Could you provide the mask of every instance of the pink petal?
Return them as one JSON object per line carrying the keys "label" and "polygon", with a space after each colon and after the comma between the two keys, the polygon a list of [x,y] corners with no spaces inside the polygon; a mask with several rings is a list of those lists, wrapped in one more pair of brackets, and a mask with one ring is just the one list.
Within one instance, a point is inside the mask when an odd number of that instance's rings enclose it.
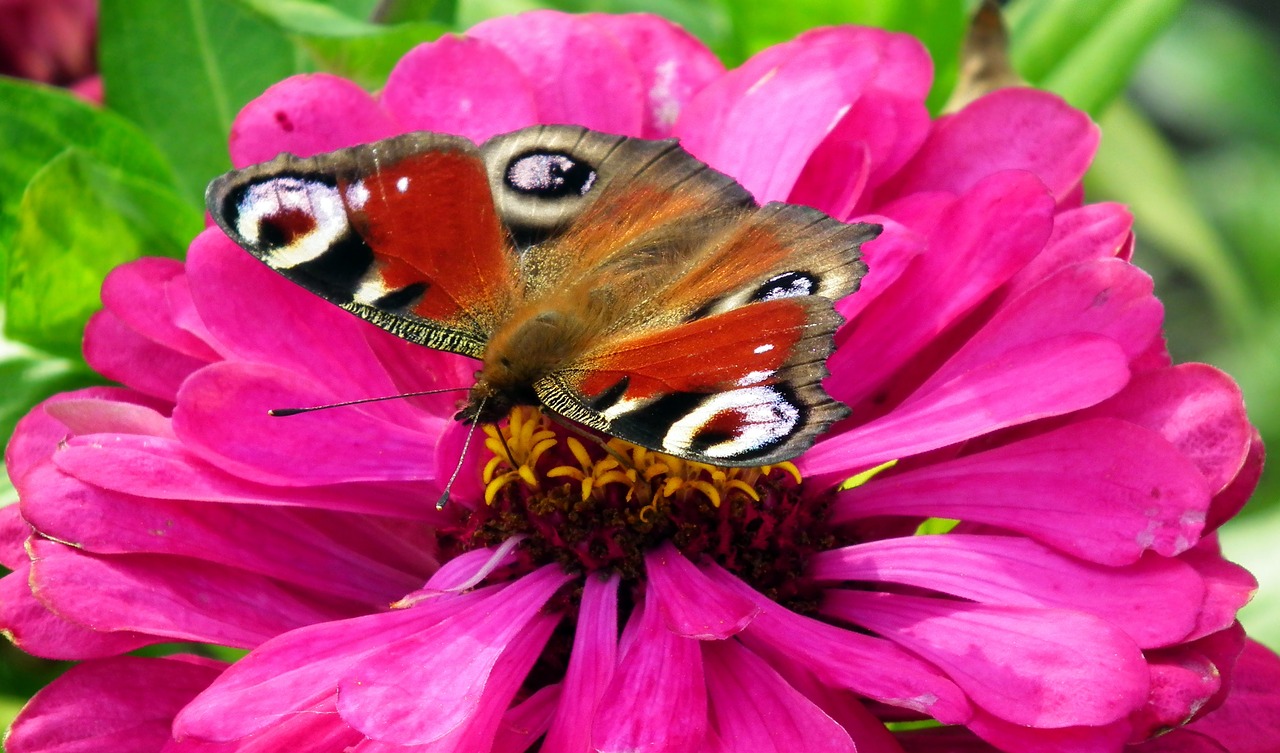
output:
{"label": "pink petal", "polygon": [[667,753],[697,753],[707,730],[707,701],[700,642],[671,633],[662,622],[662,606],[654,599],[647,598],[635,606],[628,629],[632,637],[599,704],[591,734],[591,749],[600,753],[628,753],[639,750],[663,751]]}
{"label": "pink petal", "polygon": [[826,614],[864,626],[900,644],[942,668],[980,707],[1012,723],[1040,727],[1057,727],[1106,724],[1122,718],[1145,701],[1149,682],[1147,666],[1139,649],[1126,634],[1096,617],[1068,610],[989,606],[957,601],[858,591],[830,590],[822,608]]}
{"label": "pink petal", "polygon": [[1055,215],[1053,232],[1043,251],[1010,280],[1004,294],[1008,299],[1020,294],[1058,270],[1081,262],[1119,257],[1121,251],[1132,237],[1133,216],[1123,205],[1111,203],[1097,203],[1061,212]]}
{"label": "pink petal", "polygon": [[407,482],[309,487],[270,486],[249,481],[210,464],[195,455],[182,443],[154,437],[96,435],[69,439],[58,451],[54,460],[57,468],[78,480],[103,489],[137,497],[167,500],[260,504],[275,506],[301,506],[431,520],[438,517],[433,502],[440,496],[438,491]]}
{"label": "pink petal", "polygon": [[1252,599],[1258,588],[1257,580],[1244,568],[1223,558],[1215,534],[1211,534],[1200,540],[1196,546],[1183,554],[1180,559],[1196,568],[1206,584],[1207,590],[1196,627],[1184,640],[1192,640],[1218,632],[1234,624],[1238,612]]}
{"label": "pink petal", "polygon": [[863,214],[875,210],[866,199],[867,191],[883,182],[905,163],[924,139],[930,127],[929,115],[923,101],[896,92],[873,89],[868,91],[847,111],[814,151],[796,183],[788,201],[814,206],[839,219],[848,220],[859,208]]}
{"label": "pink petal", "polygon": [[142,393],[167,400],[173,400],[183,380],[207,363],[168,348],[144,337],[127,326],[110,311],[100,311],[93,315],[85,326],[84,357],[89,366],[104,376]]}
{"label": "pink petal", "polygon": [[655,139],[667,136],[692,97],[709,84],[724,74],[724,66],[706,46],[680,27],[657,15],[642,13],[619,15],[599,13],[584,16],[590,23],[608,32],[629,54],[639,74],[647,100],[641,137]]}
{"label": "pink petal", "polygon": [[981,737],[990,742],[1000,751],[1015,751],[1031,753],[1096,753],[1122,750],[1130,731],[1130,725],[1124,721],[1098,726],[1080,726],[1050,729],[1031,727],[1008,722],[988,713],[979,711],[967,726]]}
{"label": "pink petal", "polygon": [[704,647],[708,696],[718,746],[710,746],[707,750],[727,753],[738,751],[791,753],[795,751],[846,751],[850,753],[861,750],[839,724],[789,684],[765,662],[734,640],[708,641]]}
{"label": "pink petal", "polygon": [[94,387],[56,395],[38,404],[25,416],[18,421],[5,452],[5,465],[7,471],[21,494],[23,478],[33,468],[43,465],[60,442],[68,437],[68,427],[48,413],[49,407],[63,401],[91,400],[98,399],[110,401],[126,402],[158,408],[162,403],[154,399],[126,389],[107,387]]}
{"label": "pink petal", "polygon": [[1099,138],[1099,130],[1084,113],[1074,109],[1056,95],[1030,89],[1014,88],[999,90],[977,100],[958,113],[935,122],[932,133],[910,163],[880,191],[880,196],[898,196],[923,191],[942,190],[958,193],[964,192],[985,177],[1002,170],[1023,170],[1037,175],[1057,198],[1064,199],[1079,182],[1093,157]]}
{"label": "pink petal", "polygon": [[63,400],[45,403],[45,412],[64,425],[70,434],[77,435],[104,433],[133,434],[167,438],[173,438],[169,417],[151,407],[115,399],[87,397],[76,397],[72,394]]}
{"label": "pink petal", "polygon": [[[207,367],[184,384],[174,416],[174,428],[184,445],[207,461],[245,479],[278,486],[302,486],[357,481],[433,480],[442,474],[434,465],[434,437],[425,431],[408,430],[370,414],[363,405],[286,417],[273,417],[267,412],[272,409],[329,403],[338,397],[304,376],[280,367],[242,363],[223,363]],[[433,419],[437,432],[444,426],[444,419]]]}
{"label": "pink petal", "polygon": [[953,518],[1000,526],[1025,534],[1075,556],[1110,566],[1135,562],[1147,548],[1169,557],[1187,549],[1198,539],[1208,498],[1203,478],[1184,457],[1153,432],[1115,419],[1099,419],[1074,424],[999,448],[880,479],[843,493],[832,513],[834,524],[879,514]]}
{"label": "pink petal", "polygon": [[1260,480],[1265,460],[1265,447],[1260,433],[1255,428],[1252,433],[1247,456],[1241,469],[1234,479],[1213,498],[1206,522],[1206,530],[1215,530],[1242,510],[1244,506],[1252,496]]}
{"label": "pink petal", "polygon": [[[495,665],[508,651],[536,656],[560,616],[553,613],[539,614],[545,602],[572,577],[562,572],[558,565],[550,565],[512,582],[502,593],[435,626],[398,641],[362,659],[339,683],[338,711],[349,724],[374,739],[401,745],[417,745],[435,741],[450,733],[476,713]],[[415,713],[424,708],[432,710],[430,714]]]}
{"label": "pink petal", "polygon": [[1123,391],[1109,400],[1087,411],[1085,415],[1113,416],[1157,431],[1193,461],[1206,477],[1211,490],[1216,493],[1233,480],[1243,467],[1250,448],[1254,430],[1248,420],[1239,386],[1223,372],[1205,364],[1185,364],[1180,366],[1137,374]]}
{"label": "pink petal", "polygon": [[788,198],[788,203],[800,204],[816,208],[836,218],[846,218],[852,215],[854,208],[866,185],[870,168],[870,151],[865,143],[841,138],[834,131],[818,145],[809,161],[800,174]]}
{"label": "pink petal", "polygon": [[207,362],[219,360],[218,354],[206,343],[174,323],[168,299],[169,284],[176,278],[184,277],[184,268],[181,262],[173,259],[157,258],[144,258],[115,268],[104,280],[101,293],[104,306],[127,326],[144,337],[190,357]]}
{"label": "pink petal", "polygon": [[927,57],[916,40],[878,30],[850,27],[812,30],[793,41],[765,50],[707,87],[690,103],[675,130],[686,149],[715,168],[735,177],[761,202],[788,199],[809,159],[864,92],[893,83],[911,87],[898,89],[905,98],[927,84],[930,72]]}
{"label": "pink petal", "polygon": [[[1248,641],[1235,670],[1233,687],[1224,705],[1186,728],[1215,740],[1232,753],[1269,753],[1280,736],[1280,696],[1275,691],[1280,685],[1280,659],[1269,649],[1253,641]],[[1150,748],[1151,753],[1173,753],[1172,749],[1167,749],[1156,745]],[[1140,749],[1147,753],[1148,745]]]}
{"label": "pink petal", "polygon": [[614,36],[584,18],[554,11],[543,10],[487,20],[469,29],[466,36],[487,42],[503,52],[523,73],[534,93],[539,121],[545,123],[575,123],[597,130],[629,136],[640,136],[645,118],[642,104],[645,100],[644,82],[632,59]]}
{"label": "pink petal", "polygon": [[232,124],[229,141],[232,163],[238,168],[270,160],[283,151],[304,157],[389,137],[397,132],[395,127],[373,98],[352,82],[329,74],[318,73],[294,76],[272,86],[240,110]]}
{"label": "pink petal", "polygon": [[30,561],[24,549],[24,544],[33,532],[31,525],[22,517],[19,506],[15,504],[10,504],[0,508],[0,564],[9,569],[14,570]]}
{"label": "pink petal", "polygon": [[1127,359],[1112,340],[1094,335],[1070,335],[1013,349],[999,358],[962,373],[946,384],[931,385],[932,390],[914,394],[909,405],[902,406],[883,418],[839,434],[830,435],[799,459],[798,466],[811,483],[837,483],[855,472],[894,459],[899,459],[1046,417],[1066,414],[1100,402],[1120,390],[1128,379]]}
{"label": "pink petal", "polygon": [[319,623],[284,633],[258,647],[234,665],[178,715],[174,723],[174,734],[181,739],[188,736],[216,741],[230,741],[257,734],[327,699],[331,705],[340,681],[367,656],[372,656],[403,639],[410,639],[493,595],[498,589],[488,588],[461,595],[446,595],[421,602],[412,608],[369,615],[338,622]]}
{"label": "pink petal", "polygon": [[156,641],[154,637],[127,631],[98,631],[80,623],[68,620],[51,611],[34,596],[29,583],[31,567],[29,563],[18,563],[13,568],[13,572],[0,579],[0,628],[14,645],[32,655],[48,659],[79,660],[119,655]]}
{"label": "pink petal", "polygon": [[764,657],[774,666],[795,665],[809,670],[825,685],[854,691],[871,699],[928,714],[945,723],[960,723],[969,717],[970,708],[963,694],[936,669],[885,640],[840,628],[791,612],[757,593],[734,576],[715,565],[709,565],[704,571],[716,588],[738,593],[754,600],[763,611],[738,637],[752,652]]}
{"label": "pink petal", "polygon": [[419,130],[458,134],[480,143],[495,135],[539,123],[533,89],[514,62],[496,47],[478,38],[444,35],[436,41],[419,45],[401,58],[389,76],[381,97],[382,104],[405,131]]}
{"label": "pink petal", "polygon": [[[280,276],[238,247],[216,228],[203,232],[191,245],[187,266],[198,314],[227,357],[273,364],[313,378],[347,400],[395,394],[395,385],[370,350],[368,336],[386,337],[384,332]],[[366,405],[360,409],[413,426],[418,414],[398,400]],[[421,347],[423,369],[433,366],[434,351]]]}
{"label": "pink petal", "polygon": [[34,541],[31,587],[50,608],[68,619],[101,631],[135,631],[174,639],[243,647],[253,646],[273,636],[303,625],[347,617],[353,609],[351,603],[302,597],[297,592],[261,575],[184,558],[155,555],[127,555],[104,557],[85,554],[54,542]]}
{"label": "pink petal", "polygon": [[589,751],[592,727],[600,702],[614,675],[617,662],[618,575],[604,579],[590,574],[584,580],[584,587],[569,664],[562,685],[561,699],[542,746],[545,753]]}
{"label": "pink petal", "polygon": [[[371,608],[381,607],[420,585],[435,568],[434,559],[408,534],[413,525],[400,521],[393,530],[376,518],[302,509],[218,504],[206,505],[136,497],[86,487],[71,479],[49,475],[41,480],[42,495],[26,504],[26,513],[33,525],[62,542],[73,543],[79,550],[95,553],[137,553],[181,555],[255,572],[314,591],[367,604]],[[260,546],[246,547],[246,541],[258,541]]]}
{"label": "pink petal", "polygon": [[721,640],[742,631],[761,611],[749,598],[733,592],[714,588],[705,575],[669,542],[648,553],[645,558],[648,592],[655,603],[659,604],[666,627],[677,635],[704,640]]}
{"label": "pink petal", "polygon": [[[904,364],[1034,257],[1050,234],[1053,206],[1039,181],[1023,173],[1006,173],[984,180],[965,195],[938,208],[931,200],[932,209],[941,212],[933,228],[909,227],[927,234],[928,247],[897,282],[839,334],[837,351],[827,361],[835,377],[827,382],[835,398],[851,404],[870,396]],[[921,301],[930,301],[930,306],[920,306]]]}
{"label": "pink petal", "polygon": [[1069,609],[1099,616],[1124,630],[1142,648],[1173,644],[1187,635],[1195,625],[1205,588],[1193,568],[1152,554],[1125,568],[1101,566],[1071,558],[1034,542],[1016,537],[954,534],[886,539],[818,553],[811,558],[807,575],[813,579],[837,582],[846,580],[913,585],[988,604]]}
{"label": "pink petal", "polygon": [[218,676],[220,669],[214,662],[193,657],[148,658],[121,657],[82,664],[75,667],[36,695],[17,718],[4,744],[9,753],[34,753],[38,751],[58,751],[62,753],[154,753],[170,740],[170,724],[177,711]]}
{"label": "pink petal", "polygon": [[[510,709],[503,715],[501,724],[491,749],[493,753],[521,753],[531,748],[544,736],[561,701],[561,686],[551,685],[539,689],[523,701]],[[552,748],[544,740],[538,750],[550,752]]]}
{"label": "pink petal", "polygon": [[889,219],[876,216],[861,218],[862,220],[881,224],[885,228],[878,238],[862,246],[861,251],[868,270],[855,293],[836,302],[835,309],[851,323],[879,296],[889,290],[909,267],[913,259],[925,250],[925,241],[920,235]]}
{"label": "pink petal", "polygon": [[1233,670],[1245,643],[1244,629],[1237,623],[1230,628],[1194,642],[1172,646],[1167,649],[1147,652],[1152,681],[1147,703],[1129,718],[1134,728],[1130,740],[1140,741],[1169,729],[1183,725],[1222,704],[1233,678]]}
{"label": "pink petal", "polygon": [[1016,348],[1057,337],[1078,334],[1095,334],[1105,336],[1120,345],[1129,360],[1142,353],[1159,334],[1163,308],[1153,294],[1152,280],[1144,272],[1120,260],[1104,259],[1079,264],[1060,270],[1019,296],[1004,303],[972,338],[919,388],[918,394],[927,394],[931,388],[996,359]]}

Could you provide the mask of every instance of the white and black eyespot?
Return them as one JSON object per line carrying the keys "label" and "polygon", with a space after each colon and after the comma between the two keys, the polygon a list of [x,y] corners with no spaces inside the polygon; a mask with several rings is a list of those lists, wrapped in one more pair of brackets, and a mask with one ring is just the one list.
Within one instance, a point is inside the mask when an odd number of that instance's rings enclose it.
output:
{"label": "white and black eyespot", "polygon": [[555,199],[584,196],[590,191],[597,179],[597,174],[592,165],[563,152],[528,152],[515,157],[509,162],[504,175],[504,180],[508,187],[521,194],[542,199]]}
{"label": "white and black eyespot", "polygon": [[787,391],[770,385],[759,385],[740,388],[707,396],[671,424],[662,442],[664,450],[675,454],[697,452],[714,459],[741,460],[765,454],[791,437],[803,419],[803,409]]}
{"label": "white and black eyespot", "polygon": [[322,181],[291,176],[278,176],[261,182],[247,185],[229,197],[234,206],[232,226],[247,246],[271,266],[278,269],[289,269],[318,258],[331,248],[349,229],[349,222],[342,198],[336,186]]}
{"label": "white and black eyespot", "polygon": [[820,280],[814,275],[807,272],[797,271],[787,271],[771,278],[762,284],[751,297],[751,301],[766,301],[784,298],[801,297],[816,294],[819,289]]}

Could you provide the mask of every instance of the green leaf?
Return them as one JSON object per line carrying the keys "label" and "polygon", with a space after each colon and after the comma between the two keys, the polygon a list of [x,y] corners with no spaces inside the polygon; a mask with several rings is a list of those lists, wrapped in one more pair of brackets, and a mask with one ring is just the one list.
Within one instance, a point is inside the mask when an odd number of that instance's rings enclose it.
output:
{"label": "green leaf", "polygon": [[[17,223],[18,206],[28,182],[49,161],[70,147],[77,147],[105,165],[128,171],[138,177],[163,185],[173,185],[173,177],[165,159],[136,127],[121,117],[92,106],[64,91],[0,77],[0,142],[7,147],[0,150],[0,249],[8,249]],[[3,265],[0,261],[0,289],[3,285]]]}
{"label": "green leaf", "polygon": [[182,256],[187,243],[203,226],[202,214],[181,200],[170,187],[124,172],[95,160],[86,152],[71,147],[46,165],[29,183],[19,206],[18,223],[8,261],[5,331],[8,336],[48,352],[72,358],[78,357],[82,330],[90,314],[100,307],[99,288],[107,272],[117,265],[144,255]]}
{"label": "green leaf", "polygon": [[372,20],[378,23],[389,24],[398,24],[412,22],[430,22],[443,25],[453,25],[457,12],[457,0],[381,0],[371,15]]}
{"label": "green leaf", "polygon": [[201,206],[205,186],[213,176],[230,169],[226,145],[233,116],[248,102],[272,84],[302,69],[304,61],[283,33],[234,3],[222,0],[102,0],[100,23],[100,61],[108,104],[141,126],[172,162],[184,197],[194,206]]}
{"label": "green leaf", "polygon": [[1142,96],[1142,102],[1167,123],[1172,122],[1179,131],[1191,132],[1196,138],[1219,139],[1237,143],[1249,137],[1280,146],[1280,79],[1274,73],[1280,69],[1280,48],[1272,28],[1255,23],[1240,12],[1220,4],[1193,3],[1164,37],[1155,45],[1137,73],[1135,83]]}
{"label": "green leaf", "polygon": [[392,69],[402,56],[418,44],[435,39],[448,30],[443,24],[409,23],[387,26],[367,22],[345,14],[332,6],[310,0],[236,0],[242,5],[286,34],[308,53],[321,69],[349,78],[369,88],[381,87]]}
{"label": "green leaf", "polygon": [[817,25],[858,24],[905,32],[917,37],[927,47],[935,65],[935,80],[928,104],[935,112],[942,106],[954,85],[961,43],[967,30],[968,18],[967,3],[962,0],[797,0],[786,3],[764,3],[753,0],[729,0],[734,33],[737,39],[739,53],[744,57],[766,47],[792,38],[807,29]]}
{"label": "green leaf", "polygon": [[1128,204],[1135,217],[1140,238],[1151,241],[1176,264],[1188,271],[1206,288],[1216,314],[1236,333],[1246,332],[1257,318],[1253,305],[1237,266],[1218,233],[1207,221],[1196,201],[1176,154],[1154,127],[1139,113],[1122,101],[1112,106],[1099,120],[1105,137],[1085,182],[1091,199],[1113,199]]}
{"label": "green leaf", "polygon": [[1032,83],[1060,94],[1075,106],[1096,115],[1102,112],[1123,90],[1143,53],[1174,20],[1186,0],[1016,0],[1008,6],[1007,16],[1012,42],[1012,58],[1019,73]]}

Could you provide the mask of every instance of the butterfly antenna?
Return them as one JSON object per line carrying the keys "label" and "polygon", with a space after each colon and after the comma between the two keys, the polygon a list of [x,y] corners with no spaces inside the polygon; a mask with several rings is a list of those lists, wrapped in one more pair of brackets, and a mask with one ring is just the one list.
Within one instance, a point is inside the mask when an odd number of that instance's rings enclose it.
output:
{"label": "butterfly antenna", "polygon": [[458,391],[463,391],[469,389],[468,387],[455,387],[413,392],[387,396],[367,398],[314,406],[298,408],[284,408],[267,410],[269,415],[275,417],[290,416],[309,412],[368,403]]}
{"label": "butterfly antenna", "polygon": [[[458,461],[436,505],[436,510],[443,510],[450,498],[450,491],[460,472],[473,437],[477,423],[474,421],[470,423]],[[482,414],[484,405],[487,397],[481,399],[476,415]]]}

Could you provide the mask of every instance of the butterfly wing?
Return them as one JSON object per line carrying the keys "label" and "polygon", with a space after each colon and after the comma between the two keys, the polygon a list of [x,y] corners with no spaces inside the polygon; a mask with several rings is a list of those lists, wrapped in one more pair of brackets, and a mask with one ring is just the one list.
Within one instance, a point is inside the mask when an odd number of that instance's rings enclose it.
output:
{"label": "butterfly wing", "polygon": [[836,327],[843,321],[833,308],[833,301],[855,290],[865,270],[858,248],[880,232],[879,226],[840,223],[810,208],[772,204],[744,215],[689,259],[681,275],[656,294],[664,312],[678,312],[683,321],[672,324],[650,315],[648,327],[636,323],[605,338],[574,363],[534,385],[540,400],[553,410],[583,424],[651,449],[716,465],[766,465],[799,456],[830,425],[849,414],[846,407],[830,398],[821,386]]}
{"label": "butterfly wing", "polygon": [[486,165],[477,147],[466,139],[442,134],[417,133],[307,158],[284,154],[269,162],[224,175],[211,183],[205,198],[213,219],[233,240],[282,275],[330,301],[403,338],[441,350],[480,357],[490,335],[508,313],[518,295],[515,255],[492,198]]}

